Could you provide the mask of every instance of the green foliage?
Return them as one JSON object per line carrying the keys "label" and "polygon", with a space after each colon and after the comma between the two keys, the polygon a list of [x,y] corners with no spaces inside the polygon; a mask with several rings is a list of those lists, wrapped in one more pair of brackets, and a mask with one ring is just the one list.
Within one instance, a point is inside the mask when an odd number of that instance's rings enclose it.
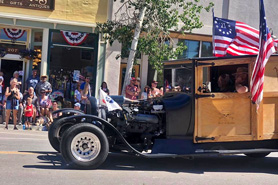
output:
{"label": "green foliage", "polygon": [[198,0],[144,0],[120,0],[121,6],[115,13],[115,20],[109,21],[106,23],[97,23],[97,27],[96,32],[104,35],[104,39],[108,41],[110,45],[116,40],[126,46],[127,44],[132,42],[135,27],[138,22],[138,18],[139,12],[143,6],[147,8],[144,18],[138,45],[137,52],[147,55],[150,63],[158,72],[162,72],[162,61],[171,59],[175,59],[187,48],[181,42],[175,47],[172,39],[170,35],[170,31],[181,32],[181,33],[190,32],[194,29],[202,28],[203,24],[200,20],[200,15],[203,10],[208,11],[213,7],[213,3],[210,2],[207,6],[203,6]]}

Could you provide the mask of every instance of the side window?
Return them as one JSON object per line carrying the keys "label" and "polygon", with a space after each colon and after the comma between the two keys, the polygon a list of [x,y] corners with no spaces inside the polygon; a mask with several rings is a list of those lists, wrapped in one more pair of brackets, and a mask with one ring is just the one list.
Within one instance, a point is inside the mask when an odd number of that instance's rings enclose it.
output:
{"label": "side window", "polygon": [[185,65],[181,68],[177,68],[167,69],[164,70],[164,83],[165,91],[167,92],[176,91],[188,93],[191,93],[192,91],[193,80],[192,75],[192,68],[191,64],[189,65]]}
{"label": "side window", "polygon": [[248,67],[247,63],[242,65],[228,65],[224,66],[208,67],[204,67],[203,70],[203,83],[202,92],[222,93],[237,92],[238,87],[244,86],[248,88],[249,90],[249,80]]}

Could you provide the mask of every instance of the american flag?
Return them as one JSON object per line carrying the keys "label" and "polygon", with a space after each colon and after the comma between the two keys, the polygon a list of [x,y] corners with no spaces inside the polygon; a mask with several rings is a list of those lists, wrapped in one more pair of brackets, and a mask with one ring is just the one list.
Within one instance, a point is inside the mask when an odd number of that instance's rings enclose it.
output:
{"label": "american flag", "polygon": [[259,51],[252,74],[251,82],[250,86],[251,88],[252,98],[251,98],[253,103],[259,104],[263,98],[263,93],[264,73],[266,64],[271,54],[275,52],[275,48],[273,39],[272,38],[266,23],[266,19],[265,14],[263,0],[260,0],[260,33],[259,42],[260,44]]}
{"label": "american flag", "polygon": [[[228,54],[235,56],[242,55],[255,55],[259,53],[259,31],[256,29],[242,22],[225,19],[220,18],[216,17],[213,17],[213,50],[214,56],[218,57],[222,57]],[[275,43],[278,44],[278,40],[275,40]]]}

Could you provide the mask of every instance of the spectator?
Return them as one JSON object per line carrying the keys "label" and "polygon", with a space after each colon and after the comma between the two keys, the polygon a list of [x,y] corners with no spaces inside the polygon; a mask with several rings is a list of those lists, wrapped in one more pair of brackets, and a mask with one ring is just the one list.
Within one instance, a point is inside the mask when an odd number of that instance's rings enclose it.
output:
{"label": "spectator", "polygon": [[80,110],[81,104],[79,103],[75,103],[74,106],[75,111],[76,110]]}
{"label": "spectator", "polygon": [[3,119],[5,119],[4,115],[5,115],[3,111],[3,100],[4,96],[3,93],[4,95],[3,91],[3,87],[4,83],[3,85],[4,79],[1,75],[0,77],[0,110],[2,114],[1,117],[2,115],[2,123],[5,124],[5,120]]}
{"label": "spectator", "polygon": [[23,95],[20,91],[19,86],[18,84],[17,87],[19,90],[20,99],[19,102],[18,116],[18,120],[17,120],[19,125],[22,125],[22,121],[23,111],[24,110],[23,105]]}
{"label": "spectator", "polygon": [[81,100],[81,94],[80,83],[77,83],[77,87],[74,93],[74,102],[79,102],[80,104]]}
{"label": "spectator", "polygon": [[31,77],[30,75],[26,81],[26,86],[28,90],[30,87],[33,87],[35,90],[37,85],[40,81],[40,79],[38,75],[37,74],[37,70],[35,69],[33,69]]}
{"label": "spectator", "polygon": [[48,82],[47,81],[47,77],[46,75],[42,75],[41,78],[40,82],[37,84],[36,89],[38,96],[41,96],[41,90],[45,90],[44,91],[46,94],[47,97],[52,91],[52,87],[50,83]]}
{"label": "spectator", "polygon": [[10,87],[7,87],[6,90],[5,95],[7,99],[6,103],[3,105],[6,106],[6,124],[5,129],[9,129],[8,128],[9,119],[11,111],[13,111],[13,116],[14,130],[18,130],[16,126],[17,120],[17,114],[19,107],[19,99],[20,101],[19,89],[16,87],[17,83],[18,83],[16,78],[15,78],[10,81]]}
{"label": "spectator", "polygon": [[59,110],[58,106],[58,102],[57,101],[53,101],[52,104],[52,110],[50,114],[50,118],[49,116],[51,124],[53,121],[53,119],[57,118],[62,115],[61,111],[60,113],[54,113],[53,115],[53,112]]}
{"label": "spectator", "polygon": [[141,93],[140,95],[141,90],[140,79],[138,76],[136,79],[135,86],[137,87],[138,95],[136,98],[139,99],[141,98]]}
{"label": "spectator", "polygon": [[91,92],[90,81],[90,77],[86,77],[85,81],[82,85],[81,83],[81,87],[80,87],[82,91],[81,92],[81,110],[85,112],[86,114],[87,107],[91,106],[90,105],[90,103],[88,99],[90,96],[91,98]]}
{"label": "spectator", "polygon": [[102,82],[101,87],[101,88],[105,93],[109,95],[110,93],[110,91],[109,90],[106,82]]}
{"label": "spectator", "polygon": [[17,79],[17,83],[19,91],[21,89],[22,81],[23,80],[19,77],[19,73],[20,72],[16,71],[13,73],[13,77],[9,80],[15,79],[13,78]]}
{"label": "spectator", "polygon": [[34,105],[33,108],[33,117],[32,121],[35,122],[36,116],[38,111],[39,105],[38,99],[34,92],[34,88],[33,87],[29,87],[27,94],[26,93],[23,97],[23,107],[25,107],[27,103],[27,98],[31,98],[32,100],[32,104]]}
{"label": "spectator", "polygon": [[50,118],[50,114],[49,110],[51,106],[52,105],[51,100],[46,94],[46,91],[43,89],[42,88],[40,92],[41,96],[38,100],[39,102],[39,115],[42,116],[48,116],[48,118]]}
{"label": "spectator", "polygon": [[141,95],[141,99],[143,100],[147,100],[149,98],[150,92],[150,88],[147,84],[144,88],[144,90]]}
{"label": "spectator", "polygon": [[25,125],[26,129],[28,129],[32,130],[31,126],[33,114],[33,107],[32,100],[29,96],[27,99],[27,102],[24,110],[25,114]]}
{"label": "spectator", "polygon": [[137,99],[140,92],[141,91],[139,87],[134,84],[136,84],[136,80],[133,76],[130,80],[130,84],[126,86],[126,98],[128,98],[132,100],[136,100]]}
{"label": "spectator", "polygon": [[151,96],[152,98],[157,97],[158,97],[162,96],[159,89],[157,87],[158,82],[154,80],[153,82],[152,80],[151,87]]}
{"label": "spectator", "polygon": [[91,95],[91,91],[90,82],[90,78],[88,75],[85,79],[85,82],[81,84],[80,89],[86,93],[84,94],[87,94],[89,98]]}

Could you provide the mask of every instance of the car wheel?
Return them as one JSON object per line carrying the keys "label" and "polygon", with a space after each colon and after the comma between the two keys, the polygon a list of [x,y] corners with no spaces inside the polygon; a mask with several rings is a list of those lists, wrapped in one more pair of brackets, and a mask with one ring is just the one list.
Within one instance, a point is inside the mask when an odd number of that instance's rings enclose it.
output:
{"label": "car wheel", "polygon": [[270,154],[270,152],[265,152],[263,153],[245,153],[246,156],[254,158],[263,158]]}
{"label": "car wheel", "polygon": [[109,146],[107,138],[105,134],[101,129],[94,125],[89,123],[83,123],[81,124],[73,125],[63,134],[60,146],[61,154],[64,159],[70,166],[85,169],[97,168],[106,160],[109,150]]}

